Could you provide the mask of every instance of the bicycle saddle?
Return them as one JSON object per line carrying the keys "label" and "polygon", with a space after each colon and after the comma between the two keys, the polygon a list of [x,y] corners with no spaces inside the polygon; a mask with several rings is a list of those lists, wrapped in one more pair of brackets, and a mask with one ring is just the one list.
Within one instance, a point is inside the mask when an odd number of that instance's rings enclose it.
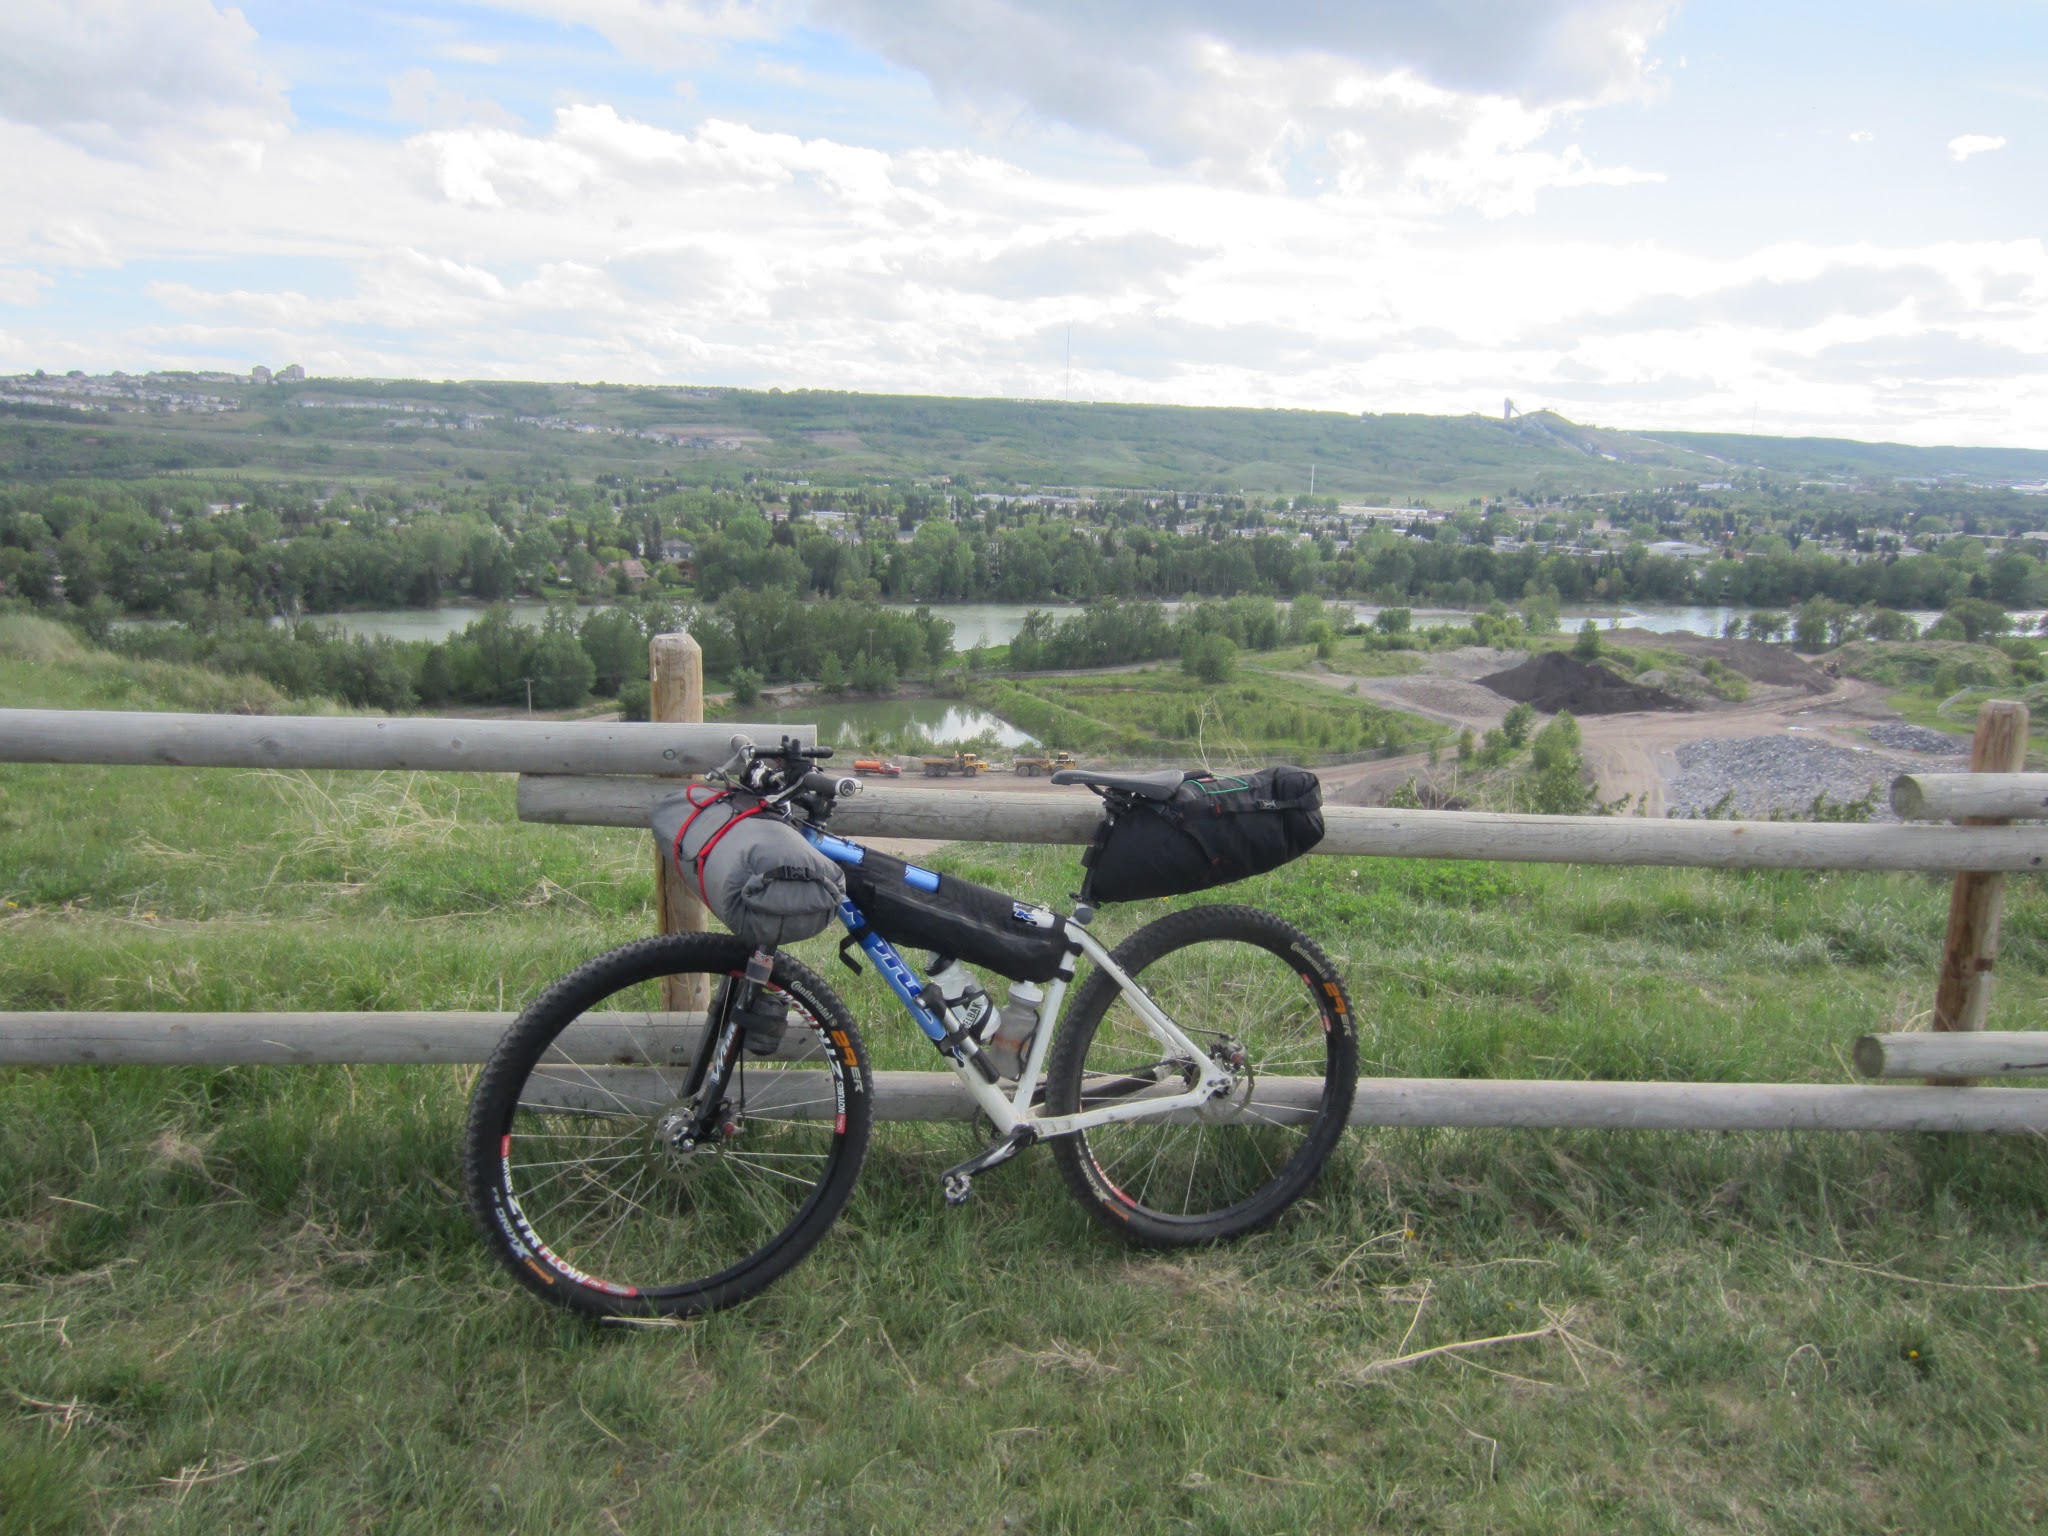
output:
{"label": "bicycle saddle", "polygon": [[1144,773],[1122,773],[1084,769],[1069,769],[1053,772],[1050,782],[1056,785],[1082,784],[1096,789],[1128,793],[1144,799],[1163,800],[1170,798],[1184,781],[1185,775],[1179,769],[1167,769]]}

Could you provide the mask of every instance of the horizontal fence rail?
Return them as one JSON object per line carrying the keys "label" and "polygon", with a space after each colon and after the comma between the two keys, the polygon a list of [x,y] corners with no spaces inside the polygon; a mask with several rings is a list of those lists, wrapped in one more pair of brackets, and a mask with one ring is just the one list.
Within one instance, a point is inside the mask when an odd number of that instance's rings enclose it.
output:
{"label": "horizontal fence rail", "polygon": [[[2048,827],[1994,828],[1549,816],[1325,806],[1326,835],[1313,853],[1343,856],[1385,856],[1642,866],[1952,872],[1958,869],[2025,871],[2048,868]],[[1033,793],[871,788],[835,811],[831,830],[845,835],[1042,844],[1086,844],[1100,823],[1100,801],[1085,789]],[[653,803],[676,786],[659,780],[525,776],[518,786],[519,816],[531,822],[646,828]]]}
{"label": "horizontal fence rail", "polygon": [[[0,1012],[0,1064],[47,1065],[67,1063],[179,1065],[470,1064],[484,1062],[517,1015],[497,1011],[378,1012]],[[604,1013],[585,1014],[577,1040],[601,1062],[688,1060],[703,1030],[703,1014],[622,1014],[608,1026]]]}
{"label": "horizontal fence rail", "polygon": [[2026,820],[2048,818],[2048,773],[1903,774],[1891,785],[1890,802],[1895,813],[1908,820],[1942,821],[1969,818]]}
{"label": "horizontal fence rail", "polygon": [[[284,769],[516,772],[518,815],[531,823],[646,828],[654,801],[727,758],[733,735],[816,742],[813,726],[195,715],[0,709],[0,761]],[[1320,854],[1672,867],[1957,872],[1957,886],[1995,890],[2002,873],[2048,869],[2048,774],[2021,774],[2023,707],[1994,702],[1980,718],[1974,773],[1903,775],[1891,793],[1900,816],[1941,825],[1812,824],[1511,815],[1329,806]],[[1948,1033],[1867,1036],[1856,1044],[1856,1068],[1870,1078],[1934,1077],[1929,1087],[1876,1083],[1725,1084],[1550,1080],[1360,1079],[1351,1122],[1378,1126],[1747,1131],[1763,1130],[1960,1131],[2048,1134],[2048,1088],[1951,1086],[1969,1077],[2048,1075],[2048,1034],[1981,1033],[1982,990],[1996,953],[1996,912],[1958,933],[1953,912],[1946,967],[1978,977],[1976,1006],[1957,1010]],[[481,1012],[0,1013],[0,1064],[397,1064],[470,1066],[487,1059],[515,1015]],[[1021,793],[894,787],[847,799],[832,824],[846,836],[1081,845],[1101,826],[1101,802],[1087,791]],[[701,999],[664,998],[663,1011],[590,1015],[577,1062],[556,1086],[573,1107],[617,1105],[621,1088],[666,1081],[701,1048],[705,1027]],[[974,1107],[951,1073],[895,1070],[874,1073],[878,1116],[895,1120],[969,1119]],[[1321,1089],[1314,1081],[1266,1078],[1263,1086],[1307,1112]],[[748,1067],[766,1085],[807,1075],[784,1055]],[[2021,748],[1994,753],[2001,732]]]}
{"label": "horizontal fence rail", "polygon": [[[1399,1079],[1367,1077],[1359,1081],[1350,1123],[1361,1126],[1729,1131],[1781,1129],[2048,1133],[2048,1090],[1902,1087],[1849,1084],[1717,1084],[1552,1080]],[[473,1065],[486,1060],[515,1015],[501,1012],[109,1013],[0,1013],[0,1064],[209,1065],[425,1064]],[[537,1089],[563,1108],[604,1110],[624,1102],[671,1097],[674,1070],[687,1064],[703,1035],[701,1013],[585,1014],[577,1039],[586,1063]],[[873,1074],[876,1114],[890,1121],[968,1120],[976,1106],[949,1072],[889,1070]],[[1261,1079],[1261,1106],[1295,1100],[1306,1113],[1323,1091],[1316,1079]],[[749,1094],[791,1069],[750,1057]],[[1943,1036],[1890,1037],[1941,1044]],[[1908,1076],[1929,1070],[1916,1062]]]}
{"label": "horizontal fence rail", "polygon": [[[1348,1123],[1370,1127],[1724,1131],[1800,1130],[2033,1134],[2048,1132],[2048,1090],[1901,1087],[1815,1084],[1706,1084],[1524,1080],[1392,1079],[1360,1078]],[[969,1120],[977,1108],[952,1074],[927,1071],[880,1071],[873,1074],[874,1111],[882,1121]],[[624,1103],[667,1100],[669,1080],[639,1068],[600,1068],[549,1080],[524,1101],[572,1111],[607,1112]],[[1310,1117],[1324,1090],[1319,1079],[1261,1078],[1258,1099],[1262,1118]],[[831,1097],[805,1092],[777,1110],[791,1116],[832,1113]],[[778,1097],[750,1068],[747,1086],[750,1104]],[[772,1086],[777,1073],[759,1074]]]}
{"label": "horizontal fence rail", "polygon": [[2048,1032],[1956,1031],[1863,1036],[1854,1045],[1852,1058],[1859,1075],[1872,1078],[1961,1078],[1983,1076],[2048,1076]]}
{"label": "horizontal fence rail", "polygon": [[662,775],[705,773],[727,760],[735,733],[770,742],[785,734],[815,744],[815,726],[721,723],[713,725],[406,718],[205,715],[142,712],[0,709],[0,759],[19,762],[200,767]]}

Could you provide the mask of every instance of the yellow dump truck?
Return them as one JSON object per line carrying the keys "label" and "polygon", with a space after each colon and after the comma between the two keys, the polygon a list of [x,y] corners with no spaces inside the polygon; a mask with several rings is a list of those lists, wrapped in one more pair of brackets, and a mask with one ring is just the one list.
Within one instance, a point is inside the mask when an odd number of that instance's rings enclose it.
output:
{"label": "yellow dump truck", "polygon": [[986,760],[970,752],[961,752],[950,756],[940,757],[925,757],[921,759],[923,774],[927,777],[939,778],[957,774],[967,777],[972,777],[988,770],[990,766]]}
{"label": "yellow dump truck", "polygon": [[1046,755],[1020,756],[1013,761],[1012,772],[1019,776],[1041,776],[1058,770],[1076,767],[1076,763],[1072,753],[1062,750]]}

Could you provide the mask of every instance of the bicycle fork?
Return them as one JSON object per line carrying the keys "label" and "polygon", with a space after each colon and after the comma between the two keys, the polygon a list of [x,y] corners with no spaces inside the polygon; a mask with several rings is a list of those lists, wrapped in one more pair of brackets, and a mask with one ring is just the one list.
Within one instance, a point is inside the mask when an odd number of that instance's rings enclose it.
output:
{"label": "bicycle fork", "polygon": [[658,1130],[678,1158],[685,1158],[703,1147],[736,1134],[740,1128],[736,1110],[729,1117],[727,1091],[741,1055],[745,1023],[756,999],[763,993],[772,976],[773,954],[757,949],[740,976],[722,982],[709,1010],[704,1039],[678,1104],[658,1121]]}

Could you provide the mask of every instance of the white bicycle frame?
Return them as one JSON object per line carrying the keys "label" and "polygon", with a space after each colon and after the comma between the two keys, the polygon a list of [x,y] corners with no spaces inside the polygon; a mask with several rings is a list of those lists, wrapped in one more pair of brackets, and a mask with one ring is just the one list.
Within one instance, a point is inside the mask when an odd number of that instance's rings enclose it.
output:
{"label": "white bicycle frame", "polygon": [[1236,1080],[1151,999],[1141,986],[1115,963],[1108,950],[1083,926],[1070,922],[1069,930],[1085,957],[1113,981],[1162,1049],[1162,1057],[1190,1063],[1200,1071],[1194,1086],[1172,1094],[1147,1093],[1122,1103],[1065,1115],[1047,1115],[1031,1105],[1071,982],[1060,978],[1047,985],[1036,1033],[1013,1088],[1006,1093],[1001,1085],[988,1082],[970,1064],[956,1057],[948,1057],[952,1071],[1001,1136],[1022,1125],[1041,1138],[1061,1136],[1107,1124],[1144,1119],[1201,1108],[1232,1088]]}
{"label": "white bicycle frame", "polygon": [[[958,1044],[965,1036],[960,1021],[942,1001],[935,1010],[928,999],[934,999],[890,941],[868,930],[864,915],[850,899],[841,899],[839,918],[923,1033],[938,1045],[965,1091],[1003,1137],[1024,1126],[1040,1138],[1065,1135],[1103,1125],[1196,1110],[1229,1093],[1238,1079],[1181,1029],[1121,967],[1081,921],[1069,918],[1066,930],[1086,958],[1113,982],[1163,1049],[1162,1067],[1172,1060],[1174,1076],[1185,1079],[1186,1063],[1198,1072],[1194,1084],[1171,1094],[1141,1090],[1124,1102],[1067,1115],[1046,1115],[1031,1105],[1071,982],[1060,977],[1049,984],[1042,1002],[1038,1028],[1014,1088],[1008,1093],[982,1075]],[[868,852],[860,845],[807,825],[802,828],[808,842],[842,865],[857,866]],[[916,871],[932,883],[919,889],[937,890],[940,877],[927,870]]]}

